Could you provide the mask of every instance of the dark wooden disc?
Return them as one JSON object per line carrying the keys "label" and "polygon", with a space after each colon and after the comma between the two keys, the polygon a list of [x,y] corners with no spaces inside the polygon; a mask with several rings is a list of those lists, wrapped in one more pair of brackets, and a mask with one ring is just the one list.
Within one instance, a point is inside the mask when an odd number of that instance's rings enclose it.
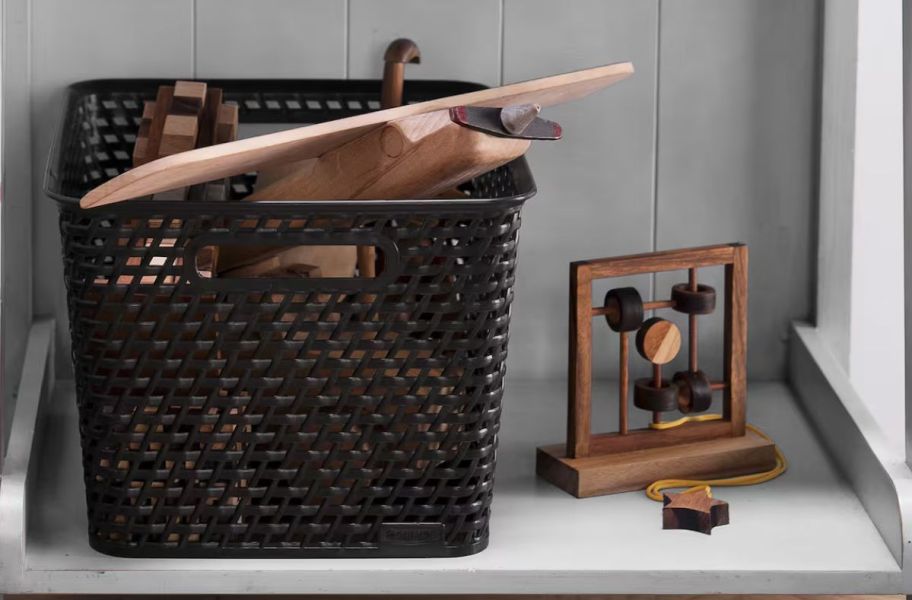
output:
{"label": "dark wooden disc", "polygon": [[712,402],[712,393],[711,382],[703,371],[681,371],[674,374],[672,382],[677,389],[677,404],[680,411],[685,414],[707,411],[710,407]]}
{"label": "dark wooden disc", "polygon": [[662,388],[655,387],[653,378],[644,378],[638,379],[634,382],[634,405],[638,408],[645,410],[656,412],[667,412],[676,410],[678,406],[678,391],[676,386],[672,385],[666,380],[662,380]]}
{"label": "dark wooden disc", "polygon": [[643,322],[644,311],[642,298],[637,290],[632,287],[610,289],[606,294],[604,304],[607,309],[605,315],[607,321],[612,330],[619,332],[627,332],[637,330]]}
{"label": "dark wooden disc", "polygon": [[697,315],[714,313],[716,302],[716,292],[714,288],[710,286],[702,284],[697,284],[697,290],[691,290],[688,283],[680,283],[672,286],[671,298],[674,302],[674,310],[683,313]]}

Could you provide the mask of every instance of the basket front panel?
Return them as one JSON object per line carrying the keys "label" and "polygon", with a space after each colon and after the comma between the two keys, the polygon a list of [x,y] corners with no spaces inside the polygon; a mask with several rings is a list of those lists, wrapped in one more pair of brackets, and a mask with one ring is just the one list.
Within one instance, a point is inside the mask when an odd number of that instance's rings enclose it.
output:
{"label": "basket front panel", "polygon": [[[482,206],[448,214],[413,214],[391,205],[388,211],[362,214],[352,209],[263,209],[230,215],[167,212],[84,211],[62,204],[60,219],[91,535],[96,542],[136,548],[180,549],[195,548],[373,548],[382,545],[384,523],[440,523],[442,534],[433,541],[451,548],[486,540],[515,266],[519,207]],[[188,274],[203,235],[276,239],[367,232],[399,249],[386,266],[395,276],[368,291],[339,291],[326,279],[296,290],[272,280],[248,279],[223,289]],[[477,182],[478,192],[510,185],[503,169]]]}

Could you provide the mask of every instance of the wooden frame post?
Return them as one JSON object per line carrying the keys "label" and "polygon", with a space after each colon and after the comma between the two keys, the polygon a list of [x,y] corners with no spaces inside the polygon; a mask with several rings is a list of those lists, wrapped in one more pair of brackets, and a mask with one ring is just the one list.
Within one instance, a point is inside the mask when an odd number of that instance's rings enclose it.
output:
{"label": "wooden frame post", "polygon": [[723,403],[723,418],[731,423],[731,432],[733,436],[741,436],[745,434],[746,424],[746,373],[747,327],[748,249],[743,245],[733,246],[732,261],[725,265],[725,294],[724,377],[728,385],[724,390]]}
{"label": "wooden frame post", "polygon": [[574,458],[581,458],[589,455],[591,431],[591,399],[592,295],[592,280],[590,270],[584,265],[574,263],[570,264],[569,314],[568,398],[577,400],[568,402],[568,420],[567,453]]}

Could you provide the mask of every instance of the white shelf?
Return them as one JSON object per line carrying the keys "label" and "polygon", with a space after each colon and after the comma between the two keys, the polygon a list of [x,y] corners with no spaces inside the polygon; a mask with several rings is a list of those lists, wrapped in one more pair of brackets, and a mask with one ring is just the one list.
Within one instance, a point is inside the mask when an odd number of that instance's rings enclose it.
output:
{"label": "white shelf", "polygon": [[[127,559],[97,554],[88,545],[73,384],[61,381],[44,411],[34,411],[44,423],[44,443],[36,446],[33,459],[23,461],[25,450],[13,448],[12,484],[0,501],[1,592],[68,593],[358,593],[382,594],[479,593],[574,594],[603,593],[899,593],[902,586],[902,571],[856,496],[833,467],[802,416],[789,389],[781,383],[753,383],[749,389],[750,420],[774,436],[791,462],[790,471],[778,480],[756,487],[718,490],[716,495],[730,501],[732,524],[718,529],[711,536],[661,529],[660,506],[638,492],[578,500],[534,476],[535,445],[560,441],[565,427],[565,382],[507,381],[490,547],[476,556],[448,559]],[[10,520],[27,507],[28,513],[24,547],[11,530]],[[609,428],[611,402],[607,400],[595,410],[598,428]],[[17,485],[16,468],[27,468],[33,484]],[[595,389],[595,399],[611,397],[607,386]]]}

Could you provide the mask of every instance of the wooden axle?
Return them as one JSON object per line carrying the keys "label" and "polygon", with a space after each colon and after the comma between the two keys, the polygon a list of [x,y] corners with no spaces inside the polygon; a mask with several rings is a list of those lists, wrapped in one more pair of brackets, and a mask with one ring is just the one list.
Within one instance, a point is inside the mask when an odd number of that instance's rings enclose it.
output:
{"label": "wooden axle", "polygon": [[[661,309],[674,308],[675,302],[669,299],[670,300],[662,300],[643,302],[643,310],[646,311]],[[593,317],[600,316],[605,316],[614,313],[615,307],[601,306],[599,307],[594,307],[591,312]]]}
{"label": "wooden axle", "polygon": [[[698,360],[697,335],[698,331],[697,318],[697,314],[688,314],[689,365],[690,371],[694,372],[698,370]],[[698,288],[696,272],[695,267],[688,270],[689,287],[691,291],[696,292]]]}

